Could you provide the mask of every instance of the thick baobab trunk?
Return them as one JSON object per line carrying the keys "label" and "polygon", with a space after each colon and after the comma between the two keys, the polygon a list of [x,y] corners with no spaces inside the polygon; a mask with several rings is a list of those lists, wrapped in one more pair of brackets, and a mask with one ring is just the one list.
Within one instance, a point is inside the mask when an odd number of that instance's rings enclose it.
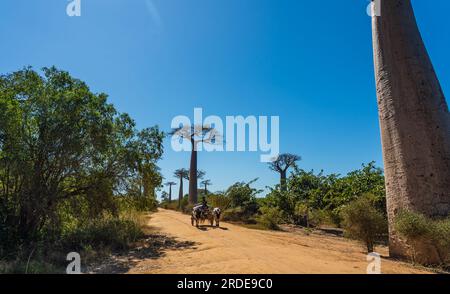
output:
{"label": "thick baobab trunk", "polygon": [[[390,256],[403,257],[407,255],[408,246],[397,234],[393,225],[396,214],[403,209],[415,211],[430,217],[448,217],[450,210],[450,118],[447,104],[436,75],[417,26],[410,0],[382,0],[379,16],[373,16],[373,39],[376,82],[385,172],[390,238]],[[429,245],[423,244],[416,254],[419,262],[432,264],[438,262],[438,258]]]}
{"label": "thick baobab trunk", "polygon": [[190,162],[189,179],[189,203],[192,204],[196,204],[198,200],[197,189],[198,182],[197,179],[197,150],[195,142],[192,142],[192,149]]}
{"label": "thick baobab trunk", "polygon": [[181,202],[183,198],[183,177],[180,177],[179,195],[179,200],[178,207],[181,208]]}
{"label": "thick baobab trunk", "polygon": [[169,204],[171,201],[172,195],[171,197],[172,193],[172,185],[169,185]]}
{"label": "thick baobab trunk", "polygon": [[204,195],[207,196],[207,184],[205,184]]}

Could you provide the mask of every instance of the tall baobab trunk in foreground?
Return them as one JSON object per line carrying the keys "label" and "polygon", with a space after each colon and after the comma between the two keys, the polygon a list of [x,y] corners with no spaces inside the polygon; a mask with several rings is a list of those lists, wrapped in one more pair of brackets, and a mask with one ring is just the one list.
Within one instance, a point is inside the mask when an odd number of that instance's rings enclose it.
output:
{"label": "tall baobab trunk in foreground", "polygon": [[[382,0],[379,15],[373,17],[373,39],[376,82],[386,182],[387,201],[390,235],[390,256],[405,257],[408,246],[398,236],[393,225],[396,214],[403,209],[415,211],[430,217],[447,217],[450,211],[450,117],[447,105],[437,77],[419,32],[410,0]],[[432,264],[437,262],[438,258],[430,246],[422,243],[416,255],[419,262]]]}

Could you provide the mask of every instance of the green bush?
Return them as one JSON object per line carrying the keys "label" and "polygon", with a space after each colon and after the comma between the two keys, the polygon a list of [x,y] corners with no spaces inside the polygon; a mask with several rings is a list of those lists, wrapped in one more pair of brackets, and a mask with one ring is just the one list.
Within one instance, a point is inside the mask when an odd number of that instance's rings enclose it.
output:
{"label": "green bush", "polygon": [[403,210],[396,216],[394,225],[396,230],[407,242],[412,247],[411,258],[416,262],[416,253],[421,246],[432,246],[436,251],[439,257],[441,263],[447,266],[450,264],[450,219],[438,220],[432,220],[419,213]]}
{"label": "green bush", "polygon": [[396,216],[395,223],[395,228],[404,238],[408,239],[412,243],[421,241],[429,236],[432,230],[431,225],[426,217],[420,214],[407,211],[402,211]]}
{"label": "green bush", "polygon": [[238,207],[234,208],[226,209],[226,210],[222,212],[222,220],[225,221],[238,221],[242,220],[243,216],[243,210],[241,207]]}
{"label": "green bush", "polygon": [[65,268],[62,266],[56,266],[55,264],[40,260],[31,260],[29,261],[18,260],[11,262],[0,262],[0,274],[21,274],[25,273],[32,274],[46,274],[59,273],[63,273]]}
{"label": "green bush", "polygon": [[375,243],[377,241],[384,235],[387,234],[387,221],[382,213],[376,209],[370,195],[364,195],[343,208],[342,213],[344,227],[346,236],[363,242],[366,245],[368,253],[373,252]]}
{"label": "green bush", "polygon": [[318,227],[324,224],[329,224],[330,222],[329,217],[326,211],[324,210],[311,209],[309,213],[309,225],[312,227]]}
{"label": "green bush", "polygon": [[436,242],[436,244],[442,263],[446,265],[447,267],[450,266],[450,218],[446,218],[448,219],[437,221],[434,223],[433,234],[433,238]]}
{"label": "green bush", "polygon": [[191,214],[194,206],[193,204],[187,204],[182,207],[182,212],[186,214]]}
{"label": "green bush", "polygon": [[63,236],[62,242],[64,248],[69,248],[72,250],[101,250],[105,248],[113,250],[120,250],[127,249],[131,243],[136,241],[144,236],[141,225],[138,220],[129,216],[119,217],[121,218],[106,217],[90,221]]}
{"label": "green bush", "polygon": [[216,195],[209,195],[207,198],[207,200],[210,206],[215,208],[216,207],[220,208],[222,210],[220,211],[225,211],[226,209],[230,207],[232,200],[231,198],[224,195],[218,195],[220,194]]}
{"label": "green bush", "polygon": [[174,200],[170,202],[165,202],[161,204],[161,207],[165,209],[176,210],[178,210],[179,207],[178,200]]}
{"label": "green bush", "polygon": [[278,208],[274,207],[272,207],[264,206],[260,208],[261,215],[258,216],[257,219],[258,222],[268,229],[273,230],[279,230],[279,224],[282,220],[282,213]]}

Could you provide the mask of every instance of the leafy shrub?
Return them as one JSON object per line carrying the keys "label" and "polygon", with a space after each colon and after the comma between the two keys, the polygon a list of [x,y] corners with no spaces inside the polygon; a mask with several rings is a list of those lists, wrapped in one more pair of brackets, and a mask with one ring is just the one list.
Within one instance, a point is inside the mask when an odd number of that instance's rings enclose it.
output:
{"label": "leafy shrub", "polygon": [[309,220],[309,225],[313,227],[318,227],[324,224],[327,224],[331,223],[328,213],[324,210],[316,209],[311,209],[309,212],[309,217],[308,222]]}
{"label": "leafy shrub", "polygon": [[446,218],[448,219],[436,221],[434,224],[433,233],[433,240],[435,240],[437,248],[441,260],[448,268],[450,265],[450,218]]}
{"label": "leafy shrub", "polygon": [[243,211],[241,207],[238,207],[234,208],[226,209],[226,210],[222,212],[222,220],[227,221],[238,221],[242,220],[243,216]]}
{"label": "leafy shrub", "polygon": [[415,242],[419,242],[426,238],[431,233],[432,229],[426,217],[420,214],[407,211],[402,211],[396,216],[395,223],[395,227],[398,232],[404,237],[413,243]]}
{"label": "leafy shrub", "polygon": [[109,217],[111,216],[104,217],[90,221],[63,236],[63,247],[73,250],[79,250],[92,249],[97,250],[107,248],[114,250],[118,250],[127,249],[131,243],[136,241],[144,236],[142,229],[142,225],[139,219],[134,216],[128,215],[119,218]]}
{"label": "leafy shrub", "polygon": [[176,210],[178,210],[178,205],[179,207],[178,200],[174,200],[170,202],[165,202],[161,204],[161,207],[165,209]]}
{"label": "leafy shrub", "polygon": [[193,204],[187,204],[182,207],[182,212],[186,214],[191,214],[194,206]]}
{"label": "leafy shrub", "polygon": [[384,215],[376,209],[370,195],[366,194],[343,208],[342,213],[345,232],[348,237],[362,241],[366,246],[369,253],[373,252],[375,243],[378,240],[387,233],[387,222]]}
{"label": "leafy shrub", "polygon": [[275,207],[264,206],[260,208],[261,215],[258,216],[257,219],[258,222],[268,229],[273,230],[279,230],[279,224],[282,220],[282,213],[279,209]]}
{"label": "leafy shrub", "polygon": [[414,262],[417,258],[416,253],[422,246],[431,246],[435,249],[442,264],[449,265],[450,261],[450,219],[440,220],[433,220],[419,213],[403,210],[396,217],[394,226],[401,236],[406,239],[407,242],[412,248],[411,256]]}
{"label": "leafy shrub", "polygon": [[186,211],[185,210],[185,208],[188,204],[189,205],[188,195],[186,195],[182,198],[179,210],[182,212]]}
{"label": "leafy shrub", "polygon": [[217,207],[221,209],[221,211],[225,211],[231,204],[231,198],[226,196],[227,195],[221,195],[217,194],[219,195],[209,195],[208,198],[208,203],[209,203],[211,207]]}
{"label": "leafy shrub", "polygon": [[56,265],[42,260],[30,260],[29,262],[26,260],[17,260],[12,262],[0,262],[0,274],[20,274],[24,273],[33,274],[41,274],[60,273],[64,272],[65,267]]}
{"label": "leafy shrub", "polygon": [[330,222],[336,226],[336,227],[340,228],[342,227],[343,219],[341,209],[341,207],[331,210],[328,210],[326,213]]}

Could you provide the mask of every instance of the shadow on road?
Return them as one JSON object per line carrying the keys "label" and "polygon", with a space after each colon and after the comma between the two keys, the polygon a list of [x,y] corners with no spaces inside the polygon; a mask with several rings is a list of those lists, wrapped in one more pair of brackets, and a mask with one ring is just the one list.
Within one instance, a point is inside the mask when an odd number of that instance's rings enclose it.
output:
{"label": "shadow on road", "polygon": [[86,271],[87,273],[96,274],[119,274],[128,272],[128,270],[136,266],[141,261],[148,259],[157,259],[164,256],[166,250],[175,250],[196,249],[198,244],[198,243],[190,241],[177,241],[175,238],[157,234],[146,235],[146,238],[136,243],[129,251],[114,253],[105,260],[98,264],[89,266]]}
{"label": "shadow on road", "polygon": [[205,231],[218,229],[223,230],[228,230],[228,228],[224,227],[219,227],[207,225],[199,225],[199,227],[197,227],[198,230]]}

